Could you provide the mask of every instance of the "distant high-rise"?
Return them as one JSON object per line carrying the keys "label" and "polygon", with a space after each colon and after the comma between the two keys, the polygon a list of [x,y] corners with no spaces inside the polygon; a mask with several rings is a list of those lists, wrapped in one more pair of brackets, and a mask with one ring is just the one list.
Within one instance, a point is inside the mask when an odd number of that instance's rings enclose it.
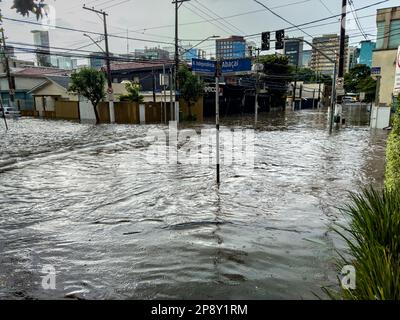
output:
{"label": "distant high-rise", "polygon": [[89,54],[89,63],[91,68],[97,69],[101,69],[106,63],[105,54],[104,52],[93,52]]}
{"label": "distant high-rise", "polygon": [[358,60],[360,52],[360,49],[356,47],[349,47],[348,49],[348,53],[346,63],[346,67],[345,72],[349,72],[352,69],[358,64]]}
{"label": "distant high-rise", "polygon": [[36,55],[37,62],[38,66],[42,66],[49,67],[51,66],[50,49],[50,46],[49,35],[48,31],[32,30],[34,31],[30,31],[33,33],[34,44],[36,47],[37,52]]}
{"label": "distant high-rise", "polygon": [[372,61],[373,51],[376,47],[376,43],[371,41],[372,40],[366,40],[368,41],[363,41],[359,44],[361,44],[359,60],[359,64],[365,65],[369,67],[372,67]]}
{"label": "distant high-rise", "polygon": [[302,62],[301,66],[304,67],[309,68],[311,66],[312,54],[312,50],[304,50],[303,53]]}
{"label": "distant high-rise", "polygon": [[216,39],[216,53],[217,59],[229,59],[244,58],[246,55],[246,41],[244,37],[238,36],[231,36],[230,38],[222,39]]}
{"label": "distant high-rise", "polygon": [[[313,44],[314,48],[313,49],[311,63],[311,68],[316,72],[327,75],[332,76],[334,71],[334,63],[330,60],[334,61],[339,53],[340,45],[340,37],[335,34],[328,34],[321,37],[313,38]],[[345,61],[347,61],[348,51],[348,47],[349,39],[347,35],[345,43]],[[330,59],[327,59],[328,56]]]}
{"label": "distant high-rise", "polygon": [[303,55],[303,43],[304,42],[299,39],[289,39],[285,40],[285,46],[284,53],[289,59],[289,64],[295,66],[300,66],[302,65]]}

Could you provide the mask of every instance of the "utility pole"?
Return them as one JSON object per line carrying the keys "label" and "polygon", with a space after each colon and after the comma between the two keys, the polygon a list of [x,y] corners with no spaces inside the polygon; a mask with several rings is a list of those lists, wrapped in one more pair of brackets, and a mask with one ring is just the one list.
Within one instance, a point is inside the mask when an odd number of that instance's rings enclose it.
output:
{"label": "utility pole", "polygon": [[293,111],[295,111],[296,105],[296,99],[297,83],[297,77],[298,69],[298,65],[296,65],[295,77],[293,89],[293,99],[292,97],[293,103]]}
{"label": "utility pole", "polygon": [[219,79],[221,68],[221,64],[217,59],[216,63],[215,74],[216,96],[215,95],[216,103],[216,178],[217,184],[219,187],[220,183],[220,125],[219,104]]}
{"label": "utility pole", "polygon": [[8,105],[11,109],[12,108],[14,107],[15,97],[15,80],[11,73],[9,62],[9,59],[7,55],[6,48],[6,41],[3,28],[1,28],[2,38],[2,53],[4,57],[4,61],[6,74],[8,80],[9,92],[9,101]]}
{"label": "utility pole", "polygon": [[[179,95],[177,94],[178,88],[178,82],[179,60],[179,9],[181,5],[185,2],[191,1],[189,0],[176,0],[171,3],[175,4],[175,65],[174,78],[175,100],[175,106],[174,110],[175,112],[179,111]],[[179,113],[178,113],[175,120],[178,121],[178,117]]]}
{"label": "utility pole", "polygon": [[156,82],[154,68],[153,66],[152,71],[152,84],[153,98],[153,102],[156,103]]}
{"label": "utility pole", "polygon": [[258,119],[258,111],[259,107],[258,102],[259,84],[259,68],[258,70],[259,57],[261,49],[259,48],[255,49],[257,52],[257,60],[255,65],[256,65],[256,78],[255,97],[255,125],[257,125]]}
{"label": "utility pole", "polygon": [[[340,91],[343,91],[343,84],[345,64],[346,38],[346,28],[347,6],[347,0],[342,0],[342,8],[341,23],[340,36],[339,55],[338,78],[340,81],[340,83],[337,81],[336,85]],[[337,99],[335,114],[341,118],[342,106],[343,92],[338,92]]]}
{"label": "utility pole", "polygon": [[108,15],[105,11],[101,10],[97,10],[93,8],[89,8],[83,5],[83,9],[88,10],[94,12],[103,16],[104,32],[105,43],[106,65],[107,72],[108,88],[109,111],[110,117],[110,122],[113,123],[115,122],[114,101],[114,97],[112,85],[112,80],[110,62],[110,58],[109,47],[108,38],[107,23],[106,18]]}

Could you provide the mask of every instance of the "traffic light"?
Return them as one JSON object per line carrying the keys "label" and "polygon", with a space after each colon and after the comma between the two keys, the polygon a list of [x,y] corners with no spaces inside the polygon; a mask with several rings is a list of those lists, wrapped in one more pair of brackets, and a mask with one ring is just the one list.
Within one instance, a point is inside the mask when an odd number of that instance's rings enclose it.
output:
{"label": "traffic light", "polygon": [[266,51],[270,50],[270,32],[263,32],[262,35],[262,51]]}
{"label": "traffic light", "polygon": [[277,50],[284,49],[284,43],[285,31],[283,30],[278,30],[280,31],[276,31],[276,44],[275,49]]}

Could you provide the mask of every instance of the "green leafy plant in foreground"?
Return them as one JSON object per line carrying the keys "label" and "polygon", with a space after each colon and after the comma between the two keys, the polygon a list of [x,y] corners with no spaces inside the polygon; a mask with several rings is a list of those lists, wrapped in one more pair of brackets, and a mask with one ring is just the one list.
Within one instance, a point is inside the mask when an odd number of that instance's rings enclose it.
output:
{"label": "green leafy plant in foreground", "polygon": [[356,289],[352,290],[343,289],[339,292],[324,290],[332,298],[338,298],[356,300],[400,300],[400,193],[388,190],[378,191],[371,189],[363,189],[362,194],[351,194],[351,203],[341,211],[351,220],[349,226],[338,225],[334,230],[344,239],[349,249],[350,260],[341,255],[340,262],[341,268],[345,265],[354,265],[356,272]]}

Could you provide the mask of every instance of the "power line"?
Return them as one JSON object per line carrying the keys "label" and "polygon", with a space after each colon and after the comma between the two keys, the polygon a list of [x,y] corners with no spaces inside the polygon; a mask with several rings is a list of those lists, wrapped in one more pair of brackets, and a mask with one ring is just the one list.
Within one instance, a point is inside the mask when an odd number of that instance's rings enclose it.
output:
{"label": "power line", "polygon": [[[201,12],[207,16],[212,17],[208,14],[206,12],[205,14],[203,10],[192,5],[194,9],[191,8],[186,5],[183,6],[194,14],[204,19],[204,22],[207,22],[213,25],[222,31],[227,34],[229,34],[233,31],[231,30],[227,32],[227,27],[223,24],[221,22],[222,27],[214,22],[213,21],[209,21],[205,18],[200,13],[195,10],[197,10]],[[215,21],[218,22],[220,21]]]}
{"label": "power line", "polygon": [[245,32],[244,32],[228,21],[224,18],[219,15],[214,11],[209,8],[208,8],[202,4],[202,3],[197,0],[193,0],[199,5],[204,8],[208,10],[213,13],[213,15],[217,17],[223,21],[228,25],[239,31],[240,34],[245,34]]}
{"label": "power line", "polygon": [[[173,43],[161,41],[157,41],[148,39],[139,38],[125,37],[111,34],[108,36],[115,38],[126,40],[127,39],[135,41],[147,42],[152,43],[163,44],[172,45]],[[77,29],[68,27],[60,26],[55,25],[54,28],[67,31],[71,31],[83,33],[89,33],[95,35],[102,35],[102,33],[91,31],[81,29]],[[10,18],[6,17],[3,16],[3,20],[13,21],[16,22],[42,26],[42,24],[37,22],[21,20],[21,19]]]}
{"label": "power line", "polygon": [[355,9],[354,4],[352,0],[349,0],[350,8],[350,9],[355,20],[358,28],[362,34],[365,39],[368,40],[368,37],[364,31],[362,26],[358,18],[358,16],[356,12],[353,10]]}
{"label": "power line", "polygon": [[[295,26],[287,28],[282,28],[275,30],[277,31],[281,29],[289,30],[296,29],[299,27],[301,27],[316,23],[321,22],[335,18],[341,17],[341,14],[337,14],[335,15],[318,19],[311,21],[305,23],[299,24]],[[370,8],[387,2],[391,0],[383,0],[372,4],[362,7],[355,9],[356,12]],[[261,34],[263,33],[261,32],[253,34],[243,36],[246,38],[262,35]]]}

